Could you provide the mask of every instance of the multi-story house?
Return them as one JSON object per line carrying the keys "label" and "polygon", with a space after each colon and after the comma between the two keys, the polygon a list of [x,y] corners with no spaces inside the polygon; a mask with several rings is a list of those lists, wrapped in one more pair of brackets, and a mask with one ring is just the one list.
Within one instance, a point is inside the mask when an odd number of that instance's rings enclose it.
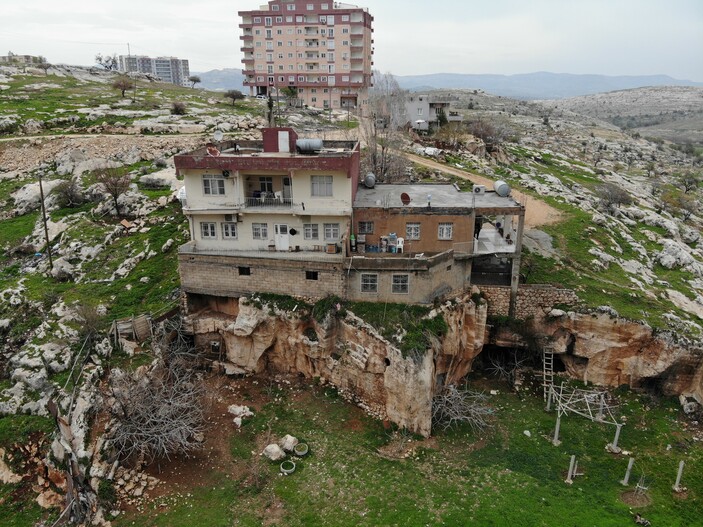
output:
{"label": "multi-story house", "polygon": [[368,104],[368,89],[372,84],[372,18],[367,9],[331,0],[273,0],[255,10],[238,12],[241,19],[244,85],[249,88],[251,95],[289,95],[293,90],[302,103],[315,108],[356,109],[364,111]]}
{"label": "multi-story house", "polygon": [[461,118],[457,112],[450,111],[450,107],[451,97],[416,93],[413,93],[406,96],[405,105],[407,120],[410,127],[416,130],[425,131],[438,124],[439,120],[439,114],[443,112],[448,121],[461,121]]}
{"label": "multi-story house", "polygon": [[359,185],[360,148],[357,142],[298,139],[294,129],[274,128],[263,131],[263,142],[227,142],[175,157],[176,170],[185,180],[183,209],[189,220],[191,240],[178,251],[181,283],[190,310],[256,293],[274,293],[317,298],[333,295],[357,301],[386,301],[404,303],[428,303],[467,290],[472,283],[509,286],[513,304],[517,294],[525,207],[510,197],[506,184],[498,184],[494,193],[477,186],[473,194],[461,192],[452,185],[375,185],[370,177],[365,185]]}
{"label": "multi-story house", "polygon": [[188,60],[171,57],[160,57],[154,58],[146,56],[119,55],[119,71],[124,72],[135,72],[148,73],[157,77],[164,82],[185,86],[189,85],[188,77],[190,76]]}

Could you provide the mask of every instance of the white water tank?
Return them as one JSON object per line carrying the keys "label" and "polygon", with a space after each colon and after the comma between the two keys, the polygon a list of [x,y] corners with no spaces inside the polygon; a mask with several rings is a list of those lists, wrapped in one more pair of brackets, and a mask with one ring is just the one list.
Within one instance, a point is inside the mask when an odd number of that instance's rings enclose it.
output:
{"label": "white water tank", "polygon": [[374,188],[376,182],[376,178],[374,174],[373,173],[369,173],[365,176],[364,181],[364,185],[368,188]]}
{"label": "white water tank", "polygon": [[494,189],[497,194],[502,197],[506,197],[510,195],[511,191],[510,187],[504,180],[499,180],[494,183]]}

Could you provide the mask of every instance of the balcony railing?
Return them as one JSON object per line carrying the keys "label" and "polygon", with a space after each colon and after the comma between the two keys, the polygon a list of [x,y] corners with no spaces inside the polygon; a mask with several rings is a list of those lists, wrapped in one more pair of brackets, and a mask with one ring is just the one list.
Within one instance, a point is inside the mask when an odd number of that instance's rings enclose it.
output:
{"label": "balcony railing", "polygon": [[291,209],[293,206],[293,202],[291,198],[284,198],[281,196],[266,194],[268,195],[251,196],[246,198],[245,203],[245,208],[282,208]]}

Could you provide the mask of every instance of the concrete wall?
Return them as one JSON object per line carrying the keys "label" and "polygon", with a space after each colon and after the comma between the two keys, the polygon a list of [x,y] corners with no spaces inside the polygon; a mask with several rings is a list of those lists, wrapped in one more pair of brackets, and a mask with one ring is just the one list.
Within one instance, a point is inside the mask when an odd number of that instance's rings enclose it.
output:
{"label": "concrete wall", "polygon": [[[543,316],[555,305],[562,304],[573,306],[581,303],[573,290],[556,288],[540,285],[521,285],[518,290],[515,314],[513,318],[522,319]],[[509,312],[510,296],[510,287],[494,286],[478,286],[488,302],[488,316],[500,315],[507,316]]]}
{"label": "concrete wall", "polygon": [[[296,235],[289,235],[289,244],[291,248],[299,247],[304,251],[320,250],[327,243],[340,243],[348,231],[349,227],[349,218],[345,216],[317,216],[303,217],[290,214],[245,214],[240,217],[241,221],[236,223],[237,239],[224,239],[222,224],[226,221],[223,214],[205,214],[192,216],[192,238],[196,243],[197,249],[203,251],[269,251],[269,245],[275,243],[274,224],[285,224],[289,229],[295,229]],[[340,227],[340,236],[336,239],[324,239],[324,223],[337,223]],[[217,239],[203,239],[201,228],[202,222],[215,222]],[[266,239],[253,239],[253,223],[266,224],[268,233]],[[304,224],[318,224],[319,238],[306,240],[304,236]]]}

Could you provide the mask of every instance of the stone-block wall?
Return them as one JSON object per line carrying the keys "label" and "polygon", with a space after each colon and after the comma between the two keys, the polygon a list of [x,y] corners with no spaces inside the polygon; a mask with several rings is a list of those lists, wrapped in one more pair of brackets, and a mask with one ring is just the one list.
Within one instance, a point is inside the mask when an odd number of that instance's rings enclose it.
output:
{"label": "stone-block wall", "polygon": [[[518,290],[515,318],[520,319],[542,316],[555,305],[562,304],[575,306],[579,303],[579,299],[573,290],[540,285],[521,285]],[[479,288],[486,298],[488,303],[488,316],[503,315],[508,316],[510,301],[510,287],[502,286],[480,286]]]}
{"label": "stone-block wall", "polygon": [[[244,257],[221,256],[201,254],[179,254],[179,269],[182,289],[186,292],[207,295],[236,298],[254,293],[271,293],[314,298],[323,298],[329,295],[345,296],[345,274],[343,270],[343,262],[315,262],[291,260]],[[306,279],[306,271],[317,271],[317,280]],[[248,269],[249,274],[241,274],[240,268]]]}

